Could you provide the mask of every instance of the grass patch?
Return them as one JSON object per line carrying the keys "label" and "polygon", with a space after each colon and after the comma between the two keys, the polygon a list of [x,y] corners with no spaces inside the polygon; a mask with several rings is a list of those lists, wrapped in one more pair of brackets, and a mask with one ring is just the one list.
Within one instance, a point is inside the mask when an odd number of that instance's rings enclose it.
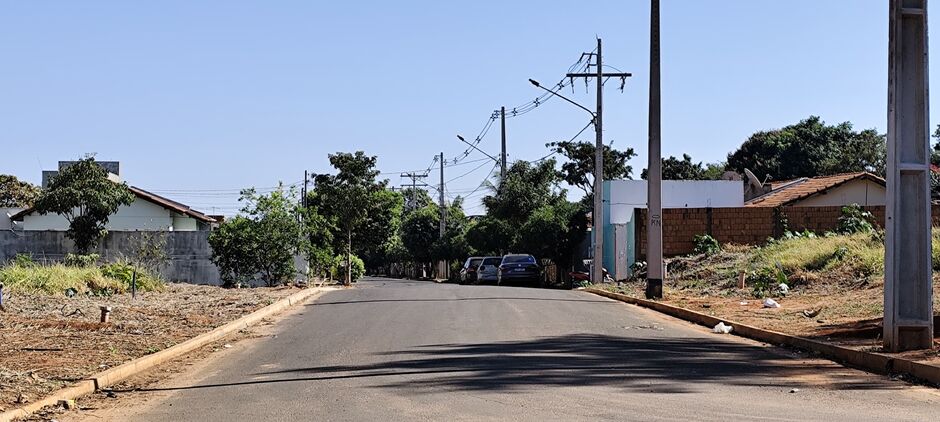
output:
{"label": "grass patch", "polygon": [[[127,264],[116,263],[98,267],[93,266],[81,267],[73,267],[60,264],[48,265],[23,265],[13,264],[0,268],[0,280],[4,285],[4,289],[14,292],[41,294],[63,294],[67,291],[72,290],[79,294],[107,295],[126,292],[130,290],[130,275],[124,271]],[[148,275],[143,277],[139,272],[137,287],[139,291],[161,290],[164,285],[162,281]]]}
{"label": "grass patch", "polygon": [[751,260],[751,265],[756,268],[764,268],[780,266],[788,275],[803,272],[847,271],[860,275],[877,275],[883,273],[884,247],[881,239],[876,235],[865,233],[857,233],[849,235],[832,235],[820,237],[798,237],[776,241],[756,250]]}

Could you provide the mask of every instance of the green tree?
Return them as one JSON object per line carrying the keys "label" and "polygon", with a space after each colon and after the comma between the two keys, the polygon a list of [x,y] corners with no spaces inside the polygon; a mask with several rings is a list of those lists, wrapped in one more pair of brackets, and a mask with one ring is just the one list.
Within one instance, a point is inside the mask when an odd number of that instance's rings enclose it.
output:
{"label": "green tree", "polygon": [[256,228],[253,222],[243,215],[239,215],[223,221],[219,227],[211,232],[208,239],[212,252],[211,260],[218,267],[221,279],[226,287],[233,287],[248,283],[257,272],[257,259],[255,252],[258,248],[256,234]]}
{"label": "green tree", "polygon": [[[580,189],[589,197],[593,196],[595,157],[596,146],[594,142],[563,141],[565,142],[552,142],[545,145],[552,151],[562,155],[568,159],[562,165],[558,175],[565,182]],[[628,165],[629,160],[637,155],[631,147],[621,150],[614,149],[611,145],[605,145],[603,149],[604,161],[603,169],[605,179],[611,180],[618,179],[630,179],[632,174],[632,166]]]}
{"label": "green tree", "polygon": [[532,254],[538,258],[547,258],[556,264],[557,279],[561,280],[565,272],[572,266],[574,253],[585,237],[587,232],[587,218],[582,206],[577,203],[572,203],[565,200],[558,200],[552,204],[544,206],[536,210],[520,228],[520,234],[517,239],[515,249]]}
{"label": "green tree", "polygon": [[704,174],[705,180],[721,180],[722,176],[726,171],[727,162],[719,162],[717,163],[709,163],[705,165]]}
{"label": "green tree", "polygon": [[[317,208],[318,212],[333,222],[335,229],[334,238],[339,248],[351,259],[354,245],[362,250],[383,245],[385,240],[392,237],[394,226],[389,220],[395,212],[385,212],[393,199],[386,194],[387,181],[376,181],[379,171],[375,169],[376,157],[366,156],[364,152],[359,151],[355,153],[336,153],[329,156],[330,163],[338,172],[334,175],[325,174],[316,176],[315,201],[312,205]],[[348,285],[352,282],[350,270],[351,266],[346,262],[347,275],[344,283]],[[356,241],[363,242],[361,247]]]}
{"label": "green tree", "polygon": [[509,252],[514,240],[516,229],[504,220],[498,219],[488,215],[480,218],[468,226],[465,236],[469,246],[477,253],[483,255],[501,255]]}
{"label": "green tree", "polygon": [[440,218],[439,209],[434,203],[426,206],[409,213],[404,219],[401,228],[401,240],[403,245],[413,259],[418,262],[427,263],[434,259],[434,248],[440,236],[440,231],[439,224]]}
{"label": "green tree", "polygon": [[97,245],[98,241],[107,234],[106,226],[110,216],[116,212],[120,206],[130,205],[134,200],[134,196],[124,183],[117,183],[108,179],[106,170],[97,164],[93,156],[89,155],[62,170],[50,182],[48,186],[35,201],[34,209],[42,215],[52,213],[61,215],[69,221],[69,228],[65,235],[74,241],[77,251],[83,255]]}
{"label": "green tree", "polygon": [[242,191],[240,200],[244,205],[239,216],[224,222],[209,235],[209,243],[212,248],[213,260],[220,269],[221,277],[229,284],[243,283],[251,279],[257,273],[269,287],[290,282],[295,273],[294,256],[301,252],[309,250],[304,226],[301,222],[301,209],[297,202],[296,191],[280,187],[268,194],[258,194],[254,188]]}
{"label": "green tree", "polygon": [[494,194],[485,196],[482,200],[488,216],[502,220],[515,227],[521,226],[535,210],[564,196],[564,191],[558,188],[559,175],[555,170],[555,162],[552,158],[535,164],[524,161],[516,161],[507,171],[506,178],[499,183],[495,190]]}
{"label": "green tree", "polygon": [[728,167],[740,173],[745,169],[749,169],[760,178],[770,177],[774,180],[785,180],[800,177],[813,177],[848,172],[868,171],[884,175],[886,155],[885,137],[873,129],[858,131],[854,131],[851,123],[847,122],[832,126],[828,125],[817,116],[811,116],[796,124],[779,129],[758,132],[750,136],[739,149],[728,155]]}
{"label": "green tree", "polygon": [[[683,154],[682,160],[672,156],[662,159],[662,180],[707,180],[706,170],[702,162],[694,163],[689,154]],[[641,179],[646,180],[648,175],[648,169],[644,168],[641,174]]]}
{"label": "green tree", "polygon": [[30,208],[39,196],[41,192],[40,188],[28,182],[22,181],[11,175],[0,174],[0,207],[9,208],[15,207],[22,208]]}
{"label": "green tree", "polygon": [[335,254],[333,246],[334,242],[333,236],[334,226],[332,221],[317,212],[317,209],[313,207],[307,207],[302,210],[302,218],[304,233],[307,241],[303,245],[305,249],[304,251],[310,268],[310,275],[316,276],[329,277],[331,270]]}

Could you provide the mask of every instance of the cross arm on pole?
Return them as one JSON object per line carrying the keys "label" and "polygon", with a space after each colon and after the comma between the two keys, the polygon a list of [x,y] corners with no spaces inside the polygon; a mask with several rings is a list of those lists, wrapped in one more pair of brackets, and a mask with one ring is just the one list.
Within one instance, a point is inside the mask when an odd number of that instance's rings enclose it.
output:
{"label": "cross arm on pole", "polygon": [[468,145],[472,148],[478,151],[494,161],[495,162],[500,164],[500,160],[494,157],[480,149],[474,145],[466,141],[461,135],[457,135],[457,138],[462,142]]}

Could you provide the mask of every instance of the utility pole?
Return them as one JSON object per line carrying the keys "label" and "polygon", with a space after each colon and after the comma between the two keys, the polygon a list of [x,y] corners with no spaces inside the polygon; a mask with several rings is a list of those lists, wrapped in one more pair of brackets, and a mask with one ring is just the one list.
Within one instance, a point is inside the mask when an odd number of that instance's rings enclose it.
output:
{"label": "utility pole", "polygon": [[586,55],[594,55],[596,62],[596,73],[567,73],[566,78],[597,78],[597,100],[596,109],[593,113],[596,136],[596,148],[595,152],[593,197],[594,203],[592,217],[592,229],[594,240],[594,244],[592,264],[592,282],[598,284],[603,282],[603,249],[604,245],[603,228],[604,223],[603,212],[603,174],[604,152],[602,124],[602,107],[603,85],[604,78],[614,77],[624,79],[633,75],[629,73],[603,73],[602,42],[598,37],[596,53],[586,53]]}
{"label": "utility pole", "polygon": [[928,74],[928,39],[927,0],[891,0],[889,14],[887,167],[886,188],[886,213],[884,315],[884,348],[892,352],[931,348],[933,335],[931,244],[931,223],[929,151]]}
{"label": "utility pole", "polygon": [[440,211],[441,215],[440,222],[440,238],[443,238],[445,234],[446,222],[446,209],[444,191],[445,187],[444,182],[444,155],[442,151],[440,154],[440,187],[439,191],[440,205]]}
{"label": "utility pole", "polygon": [[506,126],[505,117],[506,119],[505,107],[501,106],[500,110],[501,124],[501,164],[500,181],[505,180],[507,169],[507,153],[506,130]]}
{"label": "utility pole", "polygon": [[411,185],[405,184],[400,185],[404,188],[407,187],[411,187],[411,199],[409,204],[406,204],[406,209],[411,209],[416,206],[416,197],[417,187],[423,187],[428,185],[424,183],[418,183],[418,180],[428,177],[427,173],[406,172],[399,175],[403,178],[410,178],[412,181]]}
{"label": "utility pole", "polygon": [[307,206],[307,197],[308,177],[308,172],[306,169],[304,172],[304,186],[303,184],[301,203],[302,208],[306,208]]}
{"label": "utility pole", "polygon": [[661,185],[662,181],[661,154],[661,96],[660,63],[660,9],[659,0],[651,0],[650,55],[650,64],[648,164],[648,176],[647,237],[647,283],[645,293],[646,298],[651,299],[662,298],[663,268],[662,229],[662,216]]}

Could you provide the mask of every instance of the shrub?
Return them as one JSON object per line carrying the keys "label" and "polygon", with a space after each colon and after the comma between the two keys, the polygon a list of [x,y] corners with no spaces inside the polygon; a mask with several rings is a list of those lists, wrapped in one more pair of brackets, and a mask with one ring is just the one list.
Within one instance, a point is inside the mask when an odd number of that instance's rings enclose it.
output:
{"label": "shrub", "polygon": [[710,255],[720,252],[720,247],[719,243],[713,236],[706,234],[701,235],[697,235],[693,237],[694,247],[693,252],[696,254],[701,254]]}
{"label": "shrub", "polygon": [[874,227],[872,223],[873,215],[857,204],[853,204],[842,207],[838,226],[836,231],[842,234],[869,233],[874,232]]}
{"label": "shrub", "polygon": [[67,253],[64,259],[64,265],[71,267],[76,267],[81,268],[94,267],[97,263],[100,257],[98,254],[79,254]]}
{"label": "shrub", "polygon": [[761,268],[755,271],[751,271],[748,278],[752,285],[752,293],[755,297],[760,298],[766,297],[777,286],[782,283],[786,283],[787,277],[779,263],[777,266],[770,266]]}
{"label": "shrub", "polygon": [[17,253],[13,261],[13,265],[16,265],[22,267],[31,267],[35,265],[31,255],[27,253]]}
{"label": "shrub", "polygon": [[[342,281],[345,280],[346,268],[346,254],[340,254],[334,257],[331,273],[333,279]],[[352,255],[350,261],[352,265],[351,274],[352,281],[355,282],[364,275],[365,269],[364,263],[360,258],[355,255]]]}
{"label": "shrub", "polygon": [[[120,281],[123,285],[125,291],[130,291],[132,280],[134,276],[135,267],[126,261],[120,261],[103,265],[100,268],[102,274],[107,277]],[[137,268],[136,275],[136,287],[138,291],[161,291],[164,287],[164,281],[147,270],[142,268]]]}

